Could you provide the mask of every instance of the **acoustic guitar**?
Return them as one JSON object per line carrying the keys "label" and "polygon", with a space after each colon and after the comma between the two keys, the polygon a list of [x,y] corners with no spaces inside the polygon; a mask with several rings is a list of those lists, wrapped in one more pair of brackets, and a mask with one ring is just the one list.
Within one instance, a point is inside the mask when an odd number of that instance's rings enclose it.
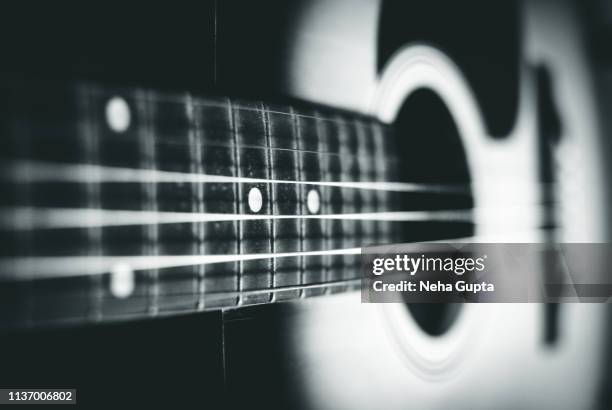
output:
{"label": "acoustic guitar", "polygon": [[[584,408],[606,404],[608,313],[606,304],[361,304],[361,251],[364,246],[429,241],[490,243],[607,242],[610,234],[609,142],[606,136],[604,77],[586,45],[594,43],[583,7],[572,2],[519,1],[415,2],[357,0],[264,2],[212,0],[189,6],[39,5],[34,16],[25,6],[6,11],[10,21],[1,29],[6,63],[0,83],[2,104],[0,147],[0,343],[5,353],[0,370],[0,388],[76,388],[79,405],[176,406],[318,408]],[[593,1],[584,10],[597,10]]]}

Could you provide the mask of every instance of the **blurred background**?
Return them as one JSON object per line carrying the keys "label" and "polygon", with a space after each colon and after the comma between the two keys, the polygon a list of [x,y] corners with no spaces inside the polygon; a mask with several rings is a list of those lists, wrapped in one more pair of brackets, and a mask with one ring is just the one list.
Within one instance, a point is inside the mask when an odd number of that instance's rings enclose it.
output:
{"label": "blurred background", "polygon": [[[186,5],[159,3],[147,5],[73,2],[3,5],[0,29],[0,83],[12,92],[1,95],[2,112],[13,112],[14,84],[27,84],[28,92],[51,117],[64,100],[54,104],[50,90],[37,85],[92,83],[112,96],[114,90],[140,88],[179,95],[263,100],[266,104],[305,106],[377,121],[394,135],[398,182],[426,184],[459,183],[469,194],[461,204],[448,197],[426,201],[426,212],[448,207],[471,211],[471,224],[447,225],[429,223],[399,230],[399,241],[464,239],[471,242],[608,243],[612,235],[612,0],[575,0],[303,0],[279,1],[204,0]],[[4,249],[0,252],[2,312],[0,388],[77,388],[79,405],[90,407],[163,405],[184,408],[204,407],[474,409],[606,409],[612,407],[612,311],[604,304],[361,305],[358,291],[293,301],[207,310],[194,306],[172,315],[147,314],[130,320],[89,318],[82,323],[20,322],[12,306],[21,302],[23,288],[7,279],[11,260],[19,251],[18,241],[5,216],[0,231]],[[43,285],[42,298],[71,289],[71,281]],[[9,164],[8,136],[2,134],[0,160]],[[3,134],[11,117],[2,115]],[[50,189],[39,195],[62,195]]]}

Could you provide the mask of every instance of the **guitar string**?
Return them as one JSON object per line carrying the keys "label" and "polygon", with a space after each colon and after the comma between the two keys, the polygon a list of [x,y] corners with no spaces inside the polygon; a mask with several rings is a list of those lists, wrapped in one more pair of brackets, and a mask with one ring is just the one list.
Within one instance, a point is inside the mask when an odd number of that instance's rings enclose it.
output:
{"label": "guitar string", "polygon": [[[477,181],[467,184],[441,184],[377,181],[305,181],[242,177],[168,171],[152,169],[124,168],[90,164],[73,164],[32,161],[13,161],[0,165],[0,180],[21,183],[48,182],[101,183],[235,183],[258,184],[282,184],[316,186],[396,192],[423,192],[470,195],[469,187],[481,184]],[[498,179],[493,185],[506,188],[513,182],[508,180]],[[545,183],[533,181],[528,184],[536,187],[549,186],[555,186],[556,183]],[[525,185],[524,182],[515,181],[519,185]]]}
{"label": "guitar string", "polygon": [[[130,101],[141,103],[147,103],[155,99],[154,103],[168,103],[177,104],[183,106],[188,103],[189,96],[194,108],[218,108],[229,109],[226,97],[219,97],[218,101],[211,97],[200,97],[187,93],[164,94],[151,90],[129,89],[119,89],[114,94],[107,89],[94,86],[91,89],[92,96],[107,99],[117,96],[126,98]],[[322,106],[313,106],[309,109],[297,108],[292,105],[288,105],[265,103],[265,111],[270,114],[275,114],[287,116],[296,116],[303,118],[333,122],[334,123],[351,123],[355,121],[359,121],[378,124],[378,125],[385,126],[376,119],[370,116],[354,112],[335,109],[336,112],[332,118],[325,115],[309,115],[304,113],[304,111],[316,111],[320,114]],[[242,102],[240,99],[232,98],[231,108],[243,111],[249,111],[257,113],[261,113],[257,100],[246,102]],[[147,99],[137,97],[139,91],[143,94],[147,95]],[[354,118],[344,119],[342,116],[349,116]],[[343,115],[336,117],[338,111]],[[282,105],[287,111],[281,110]]]}
{"label": "guitar string", "polygon": [[[360,255],[363,248],[352,248],[312,251],[242,254],[212,255],[191,255],[107,256],[43,256],[8,258],[0,258],[0,280],[23,280],[96,275],[112,272],[117,266],[127,266],[133,271],[152,269],[161,269],[222,263],[277,258],[302,257],[332,255]],[[518,239],[523,238],[527,239],[534,238],[541,234],[550,232],[550,229],[534,228],[529,230],[502,232],[497,233],[505,236],[509,240],[513,234]],[[492,238],[473,236],[460,238],[431,241],[432,242],[461,242],[480,241]]]}
{"label": "guitar string", "polygon": [[152,269],[157,269],[255,260],[304,256],[343,255],[357,255],[361,254],[361,248],[347,248],[330,250],[295,252],[216,255],[160,255],[138,256],[77,256],[37,257],[24,257],[8,259],[0,259],[0,278],[13,280],[51,277],[66,277],[101,274],[111,272],[115,266],[129,266],[133,271]]}
{"label": "guitar string", "polygon": [[[209,302],[213,299],[223,299],[231,297],[235,297],[241,295],[251,295],[286,292],[307,289],[342,287],[351,285],[358,286],[361,284],[361,278],[349,278],[323,282],[318,282],[280,286],[272,288],[251,288],[239,291],[214,290],[216,291],[205,292],[206,297]],[[190,292],[188,291],[175,291],[177,292],[160,293],[160,297],[193,296],[201,294],[197,291]],[[145,294],[133,293],[129,298],[130,300],[137,299],[145,299],[149,296]],[[72,298],[87,299],[87,295],[76,292],[66,296]],[[116,296],[106,295],[107,298],[116,300]],[[191,281],[193,278],[189,278]]]}
{"label": "guitar string", "polygon": [[472,223],[477,222],[481,225],[494,225],[499,224],[511,218],[514,225],[534,224],[546,218],[546,205],[535,206],[474,208],[428,211],[402,211],[331,214],[282,215],[276,214],[245,214],[194,212],[172,212],[137,210],[117,210],[82,208],[70,208],[0,207],[0,228],[16,230],[51,229],[58,229],[167,224],[268,220],[294,220],[305,219],[328,220],[377,221],[406,222],[459,222]]}

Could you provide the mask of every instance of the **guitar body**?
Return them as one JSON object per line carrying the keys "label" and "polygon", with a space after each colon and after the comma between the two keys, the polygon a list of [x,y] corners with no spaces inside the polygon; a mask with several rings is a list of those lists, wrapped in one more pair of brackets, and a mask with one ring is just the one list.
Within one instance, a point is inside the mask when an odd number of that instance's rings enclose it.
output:
{"label": "guitar body", "polygon": [[[581,25],[575,5],[568,2],[524,2],[521,9],[509,2],[503,5],[480,2],[460,6],[464,14],[448,12],[451,18],[436,14],[449,4],[424,5],[343,1],[337,2],[314,2],[294,29],[295,37],[289,74],[288,94],[301,98],[374,115],[393,124],[407,99],[422,88],[433,90],[444,102],[458,128],[472,178],[475,201],[482,209],[482,225],[477,225],[476,236],[491,242],[545,242],[551,233],[533,232],[521,225],[521,218],[536,218],[541,209],[528,206],[547,194],[540,183],[542,132],[541,101],[538,67],[544,67],[555,80],[551,98],[563,121],[563,131],[552,155],[560,185],[557,199],[563,206],[554,210],[563,228],[554,234],[561,242],[600,242],[609,241],[607,183],[603,169],[609,147],[594,124],[602,123],[596,118],[588,57],[581,53]],[[547,304],[503,304],[465,305],[446,334],[430,336],[405,306],[360,304],[360,294],[350,294],[312,300],[286,307],[289,340],[287,361],[304,392],[305,407],[320,408],[480,408],[590,408],[605,403],[607,355],[610,309],[604,304],[564,304],[553,314]],[[417,24],[421,18],[436,37],[407,37],[400,28]],[[509,40],[505,33],[513,31],[501,17],[515,11],[524,32]],[[468,61],[460,54],[455,61],[451,55],[468,49],[487,56],[487,61]],[[507,212],[507,223],[490,226],[484,221],[499,220],[499,212]],[[471,5],[479,17],[492,16],[489,23],[470,20]],[[593,162],[577,164],[569,158],[588,157]],[[350,13],[351,24],[333,24]],[[439,120],[438,112],[425,112],[429,121]],[[407,135],[403,138],[434,137],[428,134]],[[442,320],[432,307],[429,314]],[[403,159],[406,163],[415,159],[410,154]],[[566,28],[561,40],[558,26]],[[487,99],[486,87],[495,97]],[[572,175],[571,181],[560,175]]]}
{"label": "guitar body", "polygon": [[[65,62],[51,62],[53,52],[45,55],[47,70],[36,69],[36,55],[13,51],[27,69],[12,61],[4,71],[38,79],[93,81],[102,89],[110,85],[192,91],[197,95],[227,96],[297,107],[292,112],[345,116],[374,129],[394,131],[366,134],[372,138],[396,138],[396,158],[387,162],[378,153],[369,159],[383,176],[393,175],[403,183],[461,183],[470,191],[464,203],[449,197],[425,200],[426,211],[469,208],[474,223],[453,225],[427,223],[400,232],[400,240],[466,240],[476,242],[606,242],[610,240],[609,142],[604,138],[606,123],[597,109],[601,96],[594,86],[592,60],[583,51],[584,23],[572,2],[510,1],[500,5],[478,0],[459,6],[442,1],[413,4],[398,1],[300,0],[263,2],[215,1],[167,16],[159,9],[133,33],[130,20],[138,10],[128,8],[105,39],[102,22],[79,28],[90,35],[75,39],[58,27],[59,39],[69,38],[59,54]],[[191,406],[195,403],[222,407],[265,406],[284,408],[592,408],[607,406],[608,350],[611,313],[606,304],[509,304],[415,305],[361,303],[358,287],[350,282],[361,275],[339,274],[341,292],[326,288],[302,290],[290,288],[306,282],[286,283],[285,300],[274,295],[273,283],[262,296],[248,261],[235,262],[245,281],[236,289],[205,282],[225,292],[217,305],[208,305],[201,293],[189,293],[192,310],[165,311],[161,302],[152,313],[149,298],[141,317],[112,317],[106,324],[104,306],[96,320],[83,308],[88,320],[9,327],[0,335],[0,346],[9,354],[0,371],[0,387],[78,388],[79,402],[90,406],[141,405]],[[140,308],[127,299],[108,306],[118,311]],[[44,41],[26,36],[22,43],[36,42],[36,49],[46,49]],[[159,33],[166,19],[178,22],[168,26],[169,38]],[[381,241],[397,241],[393,227]],[[100,52],[88,54],[86,44],[96,44]],[[356,268],[343,258],[342,272]],[[248,254],[248,245],[238,245],[237,254]],[[48,292],[61,291],[63,285],[49,284]],[[153,44],[134,54],[137,43]],[[219,248],[229,247],[218,234]],[[259,253],[278,253],[273,247]],[[184,301],[182,292],[172,303]],[[166,44],[159,53],[154,44]],[[103,17],[113,13],[101,8]],[[324,251],[335,249],[325,242]]]}

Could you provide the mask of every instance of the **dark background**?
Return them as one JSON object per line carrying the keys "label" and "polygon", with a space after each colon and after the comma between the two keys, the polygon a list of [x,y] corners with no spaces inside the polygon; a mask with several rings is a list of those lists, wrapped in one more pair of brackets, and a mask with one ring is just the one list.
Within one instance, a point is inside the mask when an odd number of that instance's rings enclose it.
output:
{"label": "dark background", "polygon": [[[0,74],[3,78],[38,79],[57,81],[87,80],[105,84],[142,86],[161,89],[277,99],[284,98],[287,24],[305,0],[287,1],[205,0],[187,4],[132,3],[28,2],[0,6]],[[257,307],[231,312],[217,312],[139,322],[125,322],[121,324],[32,330],[0,334],[0,386],[4,388],[77,388],[79,404],[111,408],[119,403],[140,406],[188,407],[214,404],[244,406],[257,403],[272,407],[297,407],[304,402],[299,393],[299,382],[292,379],[292,366],[298,366],[284,355],[286,324],[291,316],[291,304]],[[444,50],[459,63],[475,91],[491,132],[501,138],[511,130],[516,116],[520,59],[518,2],[485,0],[459,1],[430,0],[421,2],[383,1],[380,18],[378,69],[382,68],[394,51],[408,42],[427,42]],[[612,13],[602,12],[601,1],[585,1],[584,14],[595,21],[588,32],[593,59],[609,67]]]}

